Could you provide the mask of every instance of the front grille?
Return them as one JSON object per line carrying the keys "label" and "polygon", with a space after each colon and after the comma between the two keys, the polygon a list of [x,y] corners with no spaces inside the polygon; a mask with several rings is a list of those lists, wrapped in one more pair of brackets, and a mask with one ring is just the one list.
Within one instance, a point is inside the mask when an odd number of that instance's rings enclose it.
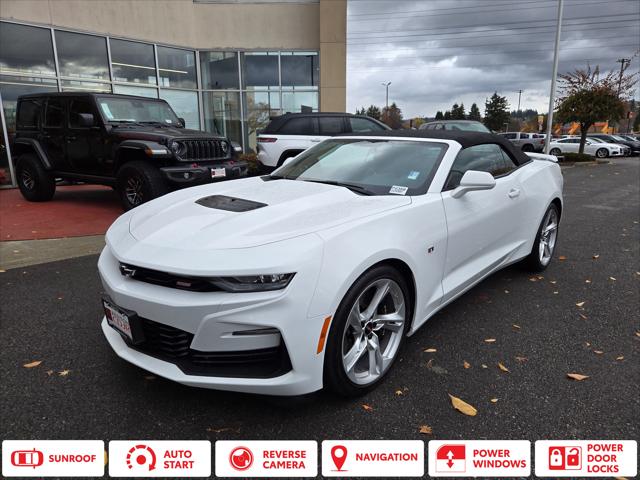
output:
{"label": "front grille", "polygon": [[220,140],[179,140],[178,142],[183,145],[183,152],[180,156],[181,160],[186,161],[203,161],[229,159],[231,152],[231,147],[227,142]]}
{"label": "front grille", "polygon": [[120,270],[121,274],[129,278],[148,283],[165,287],[196,292],[206,292],[223,291],[203,277],[196,277],[182,276],[160,271],[120,263]]}
{"label": "front grille", "polygon": [[283,342],[276,347],[252,350],[215,352],[190,349],[194,334],[144,318],[136,318],[141,324],[143,336],[143,341],[134,345],[125,338],[131,348],[154,357],[174,364],[186,374],[225,377],[252,378],[272,378],[286,373],[292,369],[287,350]]}

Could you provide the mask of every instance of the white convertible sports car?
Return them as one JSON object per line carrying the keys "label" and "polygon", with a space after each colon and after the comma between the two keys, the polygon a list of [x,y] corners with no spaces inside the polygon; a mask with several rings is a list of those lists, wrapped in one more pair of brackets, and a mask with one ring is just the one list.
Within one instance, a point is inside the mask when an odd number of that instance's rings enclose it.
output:
{"label": "white convertible sports car", "polygon": [[390,369],[406,340],[436,312],[487,276],[513,262],[524,261],[532,270],[542,271],[552,259],[562,210],[562,175],[554,157],[520,152],[500,137],[484,133],[421,130],[330,138],[311,148],[269,175],[180,190],[149,202],[119,217],[106,234],[106,246],[98,262],[104,289],[102,332],[119,357],[155,374],[191,386],[276,395],[300,395],[327,387],[343,395],[356,395],[375,387]]}

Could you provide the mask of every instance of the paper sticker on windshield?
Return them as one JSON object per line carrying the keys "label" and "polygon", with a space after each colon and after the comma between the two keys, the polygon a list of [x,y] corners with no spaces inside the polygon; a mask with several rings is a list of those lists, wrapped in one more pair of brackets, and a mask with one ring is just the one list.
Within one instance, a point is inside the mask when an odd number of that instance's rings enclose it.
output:
{"label": "paper sticker on windshield", "polygon": [[101,103],[101,108],[102,110],[109,120],[113,120],[114,117],[107,103]]}
{"label": "paper sticker on windshield", "polygon": [[170,124],[172,123],[172,120],[170,119],[165,119],[165,123]]}
{"label": "paper sticker on windshield", "polygon": [[408,187],[402,186],[394,186],[396,185],[392,186],[389,192],[391,194],[401,195],[405,195],[408,189]]}
{"label": "paper sticker on windshield", "polygon": [[411,171],[408,176],[407,178],[410,180],[416,180],[418,177],[420,173],[419,171]]}

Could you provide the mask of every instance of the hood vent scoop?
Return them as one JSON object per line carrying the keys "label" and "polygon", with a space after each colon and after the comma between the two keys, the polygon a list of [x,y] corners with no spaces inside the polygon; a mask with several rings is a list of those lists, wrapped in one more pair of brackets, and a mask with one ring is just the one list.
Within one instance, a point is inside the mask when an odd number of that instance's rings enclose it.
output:
{"label": "hood vent scoop", "polygon": [[234,212],[246,212],[268,206],[267,204],[239,198],[231,197],[223,195],[214,195],[210,196],[204,197],[194,202],[205,207],[210,208]]}

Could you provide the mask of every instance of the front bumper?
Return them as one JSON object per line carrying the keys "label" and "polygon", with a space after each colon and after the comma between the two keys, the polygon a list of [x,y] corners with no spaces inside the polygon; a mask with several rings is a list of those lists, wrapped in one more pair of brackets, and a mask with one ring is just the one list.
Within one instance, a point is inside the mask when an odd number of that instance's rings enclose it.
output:
{"label": "front bumper", "polygon": [[[325,314],[310,318],[307,314],[319,272],[321,255],[306,255],[307,262],[296,259],[301,267],[287,288],[279,291],[252,293],[198,292],[186,291],[150,284],[125,277],[118,271],[119,261],[106,246],[99,259],[99,270],[105,293],[117,306],[134,312],[157,329],[165,344],[158,350],[156,345],[133,345],[103,319],[102,328],[104,335],[118,356],[154,374],[186,385],[224,390],[273,395],[301,395],[322,389],[323,352],[317,353],[317,346]],[[268,259],[274,245],[269,245],[257,255]],[[265,355],[262,367],[251,360],[256,354]],[[280,368],[272,368],[267,365],[269,361],[280,362]],[[229,366],[235,359],[240,365]],[[181,351],[173,351],[179,343]],[[178,330],[180,337],[172,336]],[[188,347],[182,348],[185,341]]]}
{"label": "front bumper", "polygon": [[[221,180],[246,177],[248,172],[248,164],[243,161],[230,161],[222,163],[216,164],[199,165],[195,166],[191,165],[165,167],[159,168],[166,181],[176,186],[187,186],[196,185]],[[212,178],[212,168],[225,168],[225,177]]]}

